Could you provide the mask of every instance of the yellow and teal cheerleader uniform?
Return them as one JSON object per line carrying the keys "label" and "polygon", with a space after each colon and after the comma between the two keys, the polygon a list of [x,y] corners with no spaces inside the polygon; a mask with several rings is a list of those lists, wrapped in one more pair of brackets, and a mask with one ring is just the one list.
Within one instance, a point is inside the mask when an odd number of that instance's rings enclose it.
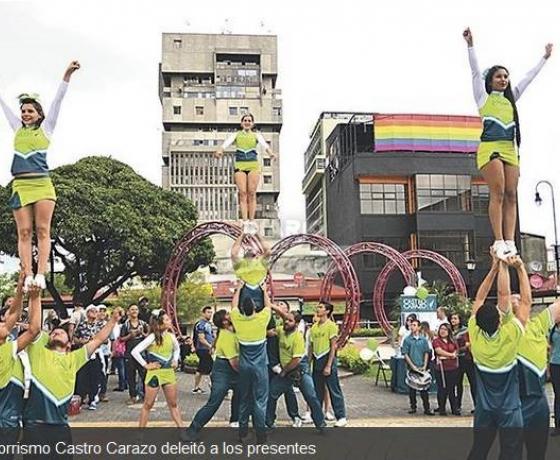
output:
{"label": "yellow and teal cheerleader uniform", "polygon": [[[478,169],[483,169],[491,160],[498,159],[512,166],[519,166],[519,159],[518,146],[516,142],[516,124],[514,118],[514,110],[510,101],[504,97],[504,93],[499,91],[492,91],[489,95],[486,91],[484,78],[480,71],[474,48],[469,46],[468,51],[472,77],[473,94],[483,123],[483,129],[476,159]],[[515,102],[519,99],[522,94],[544,65],[546,59],[542,58],[538,65],[529,71],[512,91]]]}
{"label": "yellow and teal cheerleader uniform", "polygon": [[[69,84],[63,81],[60,85],[54,100],[43,122],[38,126],[23,126],[21,121],[0,98],[0,104],[15,134],[14,143],[14,153],[11,170],[14,179],[12,183],[12,194],[9,202],[11,209],[18,209],[45,200],[56,201],[56,193],[51,179],[49,175],[49,168],[47,162],[47,153],[58,116],[62,100]],[[20,96],[21,100],[26,96]],[[35,98],[29,96],[30,100]]]}
{"label": "yellow and teal cheerleader uniform", "polygon": [[[180,358],[180,348],[177,340],[173,333],[165,331],[162,336],[163,340],[161,345],[157,345],[155,334],[150,334],[132,350],[131,354],[143,367],[148,363],[157,362],[162,366],[158,369],[146,371],[145,384],[153,388],[170,384],[176,384],[176,379],[175,370],[172,364],[174,362],[178,363]],[[146,358],[141,355],[145,350]]]}
{"label": "yellow and teal cheerleader uniform", "polygon": [[244,172],[247,174],[254,171],[261,172],[261,167],[258,159],[257,146],[259,146],[264,149],[268,148],[268,144],[261,134],[250,131],[241,130],[226,139],[222,145],[222,149],[226,149],[234,143],[236,147],[234,168],[234,172]]}
{"label": "yellow and teal cheerleader uniform", "polygon": [[17,341],[8,341],[0,345],[0,428],[18,428],[21,424],[23,409],[24,387],[24,375],[22,365],[17,353]]}

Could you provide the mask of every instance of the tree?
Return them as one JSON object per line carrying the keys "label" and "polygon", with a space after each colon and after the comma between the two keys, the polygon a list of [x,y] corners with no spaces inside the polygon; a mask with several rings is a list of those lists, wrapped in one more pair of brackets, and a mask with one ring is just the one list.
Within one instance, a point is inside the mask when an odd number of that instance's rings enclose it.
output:
{"label": "tree", "polygon": [[[128,165],[110,158],[97,156],[84,158],[73,164],[57,168],[51,175],[57,191],[58,201],[52,227],[53,251],[63,264],[66,285],[73,287],[73,299],[84,304],[99,303],[133,277],[138,276],[145,280],[160,280],[175,243],[196,224],[197,212],[190,200],[178,193],[162,190],[134,172]],[[3,205],[0,215],[0,249],[10,254],[17,254],[16,228],[8,206],[9,188],[1,188],[0,195]],[[190,254],[185,264],[186,271],[191,271],[202,265],[210,263],[214,256],[210,240],[200,243]],[[61,300],[55,287],[49,283],[48,289],[60,305]]]}
{"label": "tree", "polygon": [[437,305],[446,308],[450,314],[457,313],[464,319],[468,318],[471,308],[471,301],[464,296],[455,292],[449,284],[441,280],[435,280],[428,288],[429,292],[436,295],[437,301]]}
{"label": "tree", "polygon": [[0,308],[1,308],[5,299],[15,294],[15,290],[17,282],[17,278],[18,274],[16,273],[11,275],[9,274],[0,274],[0,303],[1,301]]}
{"label": "tree", "polygon": [[[177,293],[177,315],[181,323],[192,323],[198,318],[203,307],[207,305],[214,306],[215,302],[211,285],[205,282],[204,275],[196,271],[187,276],[185,280],[179,286]],[[117,305],[124,307],[137,302],[140,297],[146,297],[148,300],[148,305],[153,308],[159,308],[161,295],[161,286],[152,286],[140,289],[134,288],[121,289],[118,294],[118,298]]]}

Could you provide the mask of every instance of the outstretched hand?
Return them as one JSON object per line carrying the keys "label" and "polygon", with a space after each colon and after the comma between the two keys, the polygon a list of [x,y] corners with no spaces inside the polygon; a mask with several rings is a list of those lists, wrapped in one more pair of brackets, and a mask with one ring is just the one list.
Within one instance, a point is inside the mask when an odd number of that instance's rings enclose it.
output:
{"label": "outstretched hand", "polygon": [[553,45],[552,43],[548,43],[547,45],[546,43],[545,50],[544,59],[548,59],[551,55],[553,47]]}
{"label": "outstretched hand", "polygon": [[471,47],[473,46],[473,38],[472,33],[469,27],[467,27],[463,32],[463,37],[465,40],[468,46]]}
{"label": "outstretched hand", "polygon": [[70,78],[75,71],[81,68],[81,64],[77,61],[71,61],[67,68],[66,69],[64,75],[64,81],[69,82]]}
{"label": "outstretched hand", "polygon": [[516,256],[512,256],[508,257],[507,261],[508,265],[517,269],[521,268],[523,266],[523,262],[520,256],[518,255],[514,255]]}

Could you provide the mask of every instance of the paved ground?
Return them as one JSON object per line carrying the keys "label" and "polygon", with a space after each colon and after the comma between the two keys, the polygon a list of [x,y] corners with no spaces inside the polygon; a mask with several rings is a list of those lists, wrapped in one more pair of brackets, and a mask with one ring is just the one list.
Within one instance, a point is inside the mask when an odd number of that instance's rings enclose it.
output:
{"label": "paved ground", "polygon": [[[352,376],[341,380],[346,402],[350,426],[471,426],[472,420],[470,413],[472,407],[468,393],[464,397],[463,408],[464,416],[428,417],[421,415],[408,416],[407,412],[408,408],[408,396],[393,393],[383,385],[375,386],[373,379],[360,376]],[[71,418],[71,426],[136,426],[141,405],[127,406],[128,394],[109,391],[110,402],[100,403],[97,411],[89,411],[84,407],[80,414]],[[190,421],[196,411],[206,402],[208,394],[194,396],[190,393],[193,383],[193,376],[182,373],[178,373],[180,407],[184,420]],[[170,417],[162,393],[161,393],[150,416],[150,424],[160,426],[170,425]],[[229,415],[229,401],[225,401],[213,420],[212,425],[226,426]],[[279,404],[278,415],[280,424],[288,422],[283,402]],[[116,376],[109,376],[109,389],[115,388]],[[298,395],[301,411],[305,408],[302,396]],[[435,396],[431,396],[432,407],[435,407]],[[552,401],[551,389],[549,385],[549,401]]]}
{"label": "paved ground", "polygon": [[[344,394],[350,426],[428,426],[472,426],[472,417],[470,413],[472,406],[468,386],[466,385],[463,400],[463,416],[429,417],[420,414],[411,416],[407,414],[408,408],[408,396],[394,393],[380,381],[380,386],[375,386],[373,379],[360,376],[351,376],[340,380]],[[116,376],[109,376],[109,402],[99,404],[97,411],[89,411],[84,407],[80,414],[70,418],[71,426],[136,426],[141,405],[127,406],[128,393],[112,392],[112,388],[116,387]],[[207,401],[208,393],[201,395],[190,394],[195,376],[178,372],[179,404],[184,421],[190,421],[198,409]],[[171,426],[170,417],[162,391],[150,415],[150,426]],[[229,401],[225,401],[210,423],[215,426],[226,426],[229,418]],[[289,423],[282,398],[278,407],[278,421],[280,425]],[[388,360],[394,352],[389,345],[380,345],[381,358]],[[305,410],[305,403],[298,393],[301,413]],[[551,385],[548,385],[549,403],[553,402]],[[436,398],[434,394],[430,398],[432,408],[436,407]],[[422,401],[418,397],[419,409]],[[362,343],[355,343],[360,349]]]}

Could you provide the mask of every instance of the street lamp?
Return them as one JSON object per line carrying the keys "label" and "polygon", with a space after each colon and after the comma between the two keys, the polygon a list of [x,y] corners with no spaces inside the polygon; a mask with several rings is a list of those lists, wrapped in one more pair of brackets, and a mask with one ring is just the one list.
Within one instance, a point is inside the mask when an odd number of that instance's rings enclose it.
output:
{"label": "street lamp", "polygon": [[471,293],[468,291],[472,291],[472,275],[473,273],[476,269],[476,261],[472,259],[468,259],[467,261],[466,259],[466,266],[468,274],[468,279],[469,283],[468,284],[467,294],[470,299]]}
{"label": "street lamp", "polygon": [[548,185],[550,189],[552,201],[552,212],[554,227],[554,255],[556,267],[556,290],[558,293],[558,286],[560,282],[560,259],[558,251],[559,250],[558,241],[557,223],[556,216],[555,197],[553,185],[549,181],[545,180],[541,180],[536,184],[535,189],[535,202],[537,206],[541,205],[543,201],[538,191],[539,185],[544,184]]}

